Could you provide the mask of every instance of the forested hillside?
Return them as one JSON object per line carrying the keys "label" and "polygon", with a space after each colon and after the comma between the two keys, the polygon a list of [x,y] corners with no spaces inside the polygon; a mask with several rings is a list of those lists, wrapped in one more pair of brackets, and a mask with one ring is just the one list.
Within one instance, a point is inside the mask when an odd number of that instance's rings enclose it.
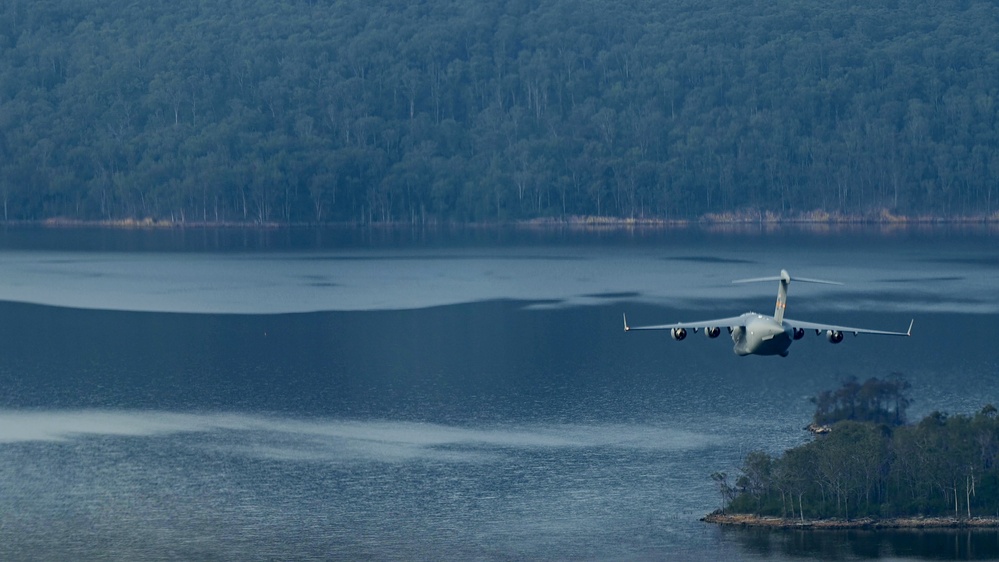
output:
{"label": "forested hillside", "polygon": [[997,210],[999,79],[999,5],[991,1],[874,0],[866,3],[837,0],[512,0],[507,2],[367,0],[7,0],[0,4],[0,201],[5,220],[154,218],[181,221],[484,221],[580,215],[674,219],[750,208],[787,215],[815,210],[863,215],[883,208],[898,214],[991,215]]}

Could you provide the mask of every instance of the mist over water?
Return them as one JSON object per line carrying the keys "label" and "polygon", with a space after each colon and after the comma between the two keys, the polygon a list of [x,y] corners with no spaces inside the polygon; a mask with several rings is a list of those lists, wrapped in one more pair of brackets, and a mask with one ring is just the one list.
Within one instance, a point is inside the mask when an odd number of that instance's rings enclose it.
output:
{"label": "mist over water", "polygon": [[4,252],[5,281],[0,286],[0,300],[92,309],[167,312],[259,314],[329,311],[405,310],[501,299],[537,302],[535,308],[596,305],[627,300],[673,307],[698,308],[731,302],[748,303],[768,312],[774,288],[768,285],[732,285],[731,280],[777,275],[786,268],[794,275],[842,281],[845,286],[817,288],[798,283],[792,290],[796,307],[821,306],[821,310],[867,310],[881,312],[999,312],[999,287],[993,281],[999,258],[988,246],[989,234],[959,236],[879,237],[875,234],[817,236],[791,232],[787,235],[679,237],[636,241],[616,238],[606,242],[583,235],[551,241],[520,240],[514,243],[353,244],[339,240],[297,247],[292,239],[273,248],[218,242],[213,251],[162,251],[167,242],[137,244],[142,251],[123,251],[102,236],[100,244],[81,244],[66,250],[51,242],[38,250],[18,236],[5,242],[28,247]]}
{"label": "mist over water", "polygon": [[[734,476],[745,453],[758,448],[774,454],[808,440],[809,398],[845,379],[901,373],[913,384],[910,418],[938,410],[966,414],[999,400],[999,355],[991,341],[999,298],[999,251],[988,233],[956,236],[802,236],[785,245],[783,236],[690,235],[637,238],[584,234],[549,239],[316,240],[191,247],[190,240],[126,242],[104,234],[64,242],[22,234],[0,238],[5,277],[0,282],[0,388],[0,559],[24,559],[401,559],[790,559],[840,557],[975,558],[928,544],[922,551],[846,535],[817,544],[722,530],[697,521],[721,502],[710,473],[722,470]],[[674,342],[664,333],[622,333],[621,313],[634,323],[658,323],[771,311],[776,284],[731,285],[731,279],[776,275],[782,267],[796,275],[846,282],[842,288],[791,284],[788,316],[807,320],[901,331],[915,318],[913,338],[849,337],[836,347],[813,335],[793,344],[788,358],[735,357],[727,337]],[[976,537],[976,552],[992,552]]]}

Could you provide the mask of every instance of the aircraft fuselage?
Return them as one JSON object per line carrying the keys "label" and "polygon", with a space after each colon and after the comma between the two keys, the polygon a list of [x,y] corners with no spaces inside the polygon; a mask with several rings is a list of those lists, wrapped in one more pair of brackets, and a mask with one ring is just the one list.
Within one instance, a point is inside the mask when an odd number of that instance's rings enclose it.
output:
{"label": "aircraft fuselage", "polygon": [[905,332],[850,327],[821,323],[785,319],[784,314],[787,304],[787,287],[792,280],[823,284],[841,284],[836,282],[805,278],[792,278],[786,270],[782,270],[779,277],[773,277],[737,280],[733,283],[740,283],[775,280],[779,281],[777,302],[773,316],[750,312],[737,316],[701,321],[639,326],[629,326],[626,315],[622,315],[625,332],[643,330],[668,330],[675,341],[686,340],[688,329],[696,333],[700,330],[709,338],[717,338],[724,328],[732,335],[734,353],[739,356],[754,355],[772,356],[777,355],[786,357],[792,342],[805,336],[806,331],[814,331],[817,336],[825,332],[827,341],[833,344],[842,343],[845,333],[896,336],[911,336],[913,320]]}
{"label": "aircraft fuselage", "polygon": [[783,321],[779,322],[773,317],[751,312],[743,315],[745,326],[733,329],[732,334],[734,345],[733,349],[736,354],[742,356],[753,354],[758,355],[774,355],[787,356],[789,348],[793,340],[793,328]]}

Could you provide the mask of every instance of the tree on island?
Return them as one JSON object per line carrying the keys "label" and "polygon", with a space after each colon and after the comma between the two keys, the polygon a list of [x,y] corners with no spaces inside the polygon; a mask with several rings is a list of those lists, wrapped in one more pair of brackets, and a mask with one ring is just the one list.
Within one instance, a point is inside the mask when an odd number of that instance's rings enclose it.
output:
{"label": "tree on island", "polygon": [[830,432],[774,458],[763,450],[748,453],[732,491],[722,497],[731,497],[724,511],[800,519],[921,516],[949,516],[957,518],[996,514],[999,510],[999,418],[991,403],[972,416],[933,412],[915,424],[905,424],[905,409],[911,402],[907,394],[910,385],[895,373],[889,380],[870,379],[862,385],[850,378],[838,391],[821,393],[814,401],[817,405],[816,420],[833,424]]}

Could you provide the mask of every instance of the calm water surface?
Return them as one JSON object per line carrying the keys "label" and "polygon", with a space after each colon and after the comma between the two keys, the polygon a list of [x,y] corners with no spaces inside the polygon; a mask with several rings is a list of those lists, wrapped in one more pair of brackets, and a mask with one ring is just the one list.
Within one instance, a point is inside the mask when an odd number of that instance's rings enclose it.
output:
{"label": "calm water surface", "polygon": [[[937,410],[966,414],[999,400],[999,354],[993,342],[999,299],[999,245],[990,231],[848,232],[436,232],[267,230],[107,231],[22,229],[0,233],[0,342],[0,559],[11,560],[640,559],[716,560],[887,559],[983,559],[999,557],[997,533],[772,533],[716,528],[697,520],[720,504],[710,473],[736,474],[743,455],[756,448],[776,453],[805,441],[812,396],[850,377],[905,375],[913,387],[913,418]],[[731,279],[774,275],[783,267],[800,276],[844,280],[845,287],[791,286],[789,317],[901,331],[916,318],[913,338],[850,337],[837,347],[812,336],[794,344],[788,358],[735,357],[727,340],[692,337],[680,344],[659,333],[622,333],[621,313],[634,323],[657,323],[772,309],[775,286],[730,284]]]}

